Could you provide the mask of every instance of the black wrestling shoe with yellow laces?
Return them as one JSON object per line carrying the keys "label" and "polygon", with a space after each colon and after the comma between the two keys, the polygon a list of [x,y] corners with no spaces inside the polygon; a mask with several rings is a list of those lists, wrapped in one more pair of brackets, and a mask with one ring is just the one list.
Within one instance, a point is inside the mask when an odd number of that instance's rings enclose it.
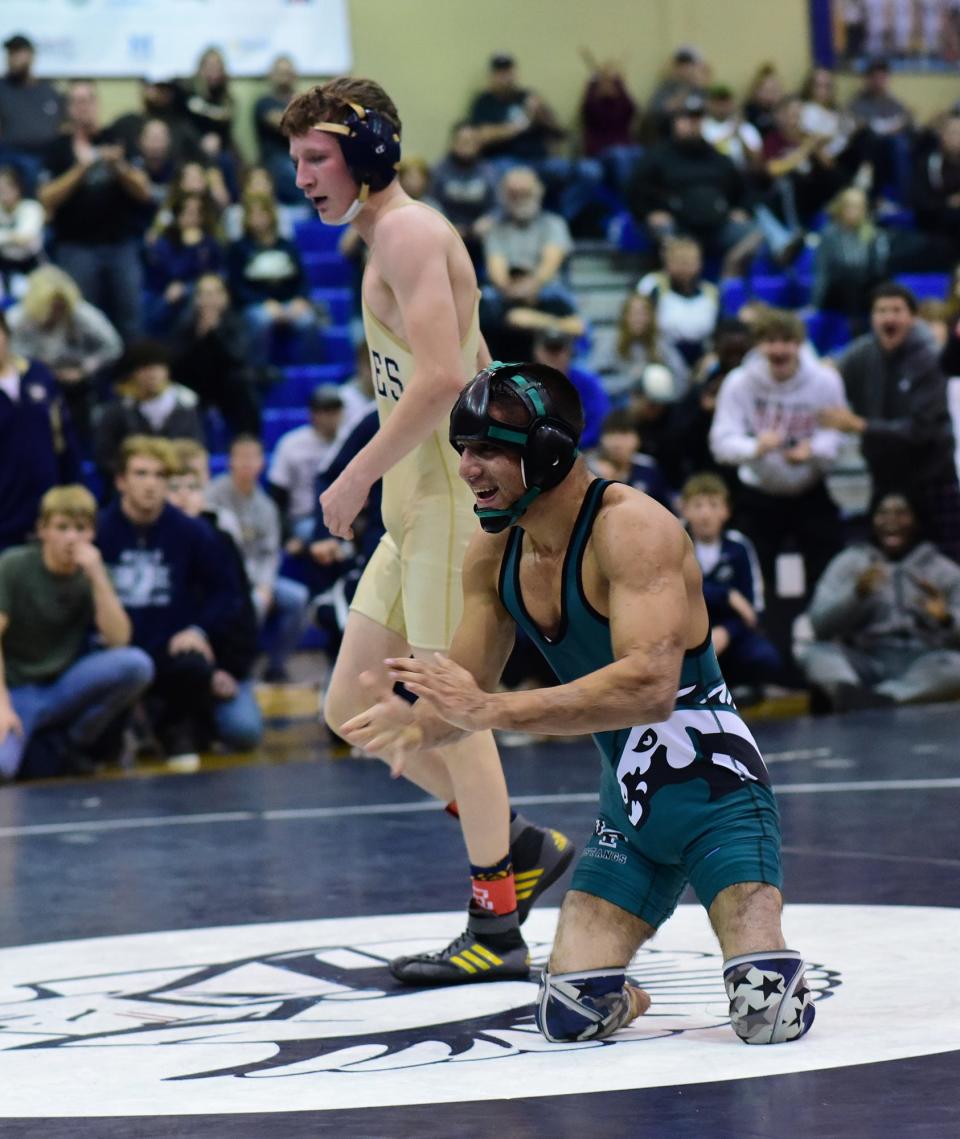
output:
{"label": "black wrestling shoe with yellow laces", "polygon": [[519,922],[523,924],[536,900],[556,881],[560,878],[575,856],[575,847],[571,840],[557,830],[537,826],[518,814],[510,826],[510,852],[514,872]]}
{"label": "black wrestling shoe with yellow laces", "polygon": [[516,912],[506,915],[479,914],[471,908],[466,931],[453,940],[447,947],[437,952],[397,958],[390,962],[390,972],[397,980],[410,985],[446,985],[507,980],[528,980],[530,972],[530,960],[527,947],[519,931]]}

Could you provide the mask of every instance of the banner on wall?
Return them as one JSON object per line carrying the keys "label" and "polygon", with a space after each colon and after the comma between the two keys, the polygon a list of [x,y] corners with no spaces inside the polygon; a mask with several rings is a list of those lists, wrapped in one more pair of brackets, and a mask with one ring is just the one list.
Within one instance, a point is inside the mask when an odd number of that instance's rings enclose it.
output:
{"label": "banner on wall", "polygon": [[0,0],[1,38],[21,32],[37,45],[35,73],[51,77],[74,76],[107,77],[141,76],[162,79],[193,74],[201,52],[211,45],[223,50],[231,76],[263,76],[277,54],[288,54],[302,74],[327,75],[349,72],[352,63],[346,0]]}
{"label": "banner on wall", "polygon": [[814,57],[818,65],[849,71],[863,71],[872,60],[882,58],[895,70],[910,72],[933,72],[956,71],[960,65],[960,0],[810,0]]}

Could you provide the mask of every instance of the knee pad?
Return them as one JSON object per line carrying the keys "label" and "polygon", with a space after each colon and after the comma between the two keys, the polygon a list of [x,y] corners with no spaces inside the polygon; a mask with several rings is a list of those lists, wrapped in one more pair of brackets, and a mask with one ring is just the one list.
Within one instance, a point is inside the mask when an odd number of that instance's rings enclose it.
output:
{"label": "knee pad", "polygon": [[536,1023],[547,1040],[553,1042],[581,1041],[606,1037],[630,1020],[631,1002],[624,989],[625,974],[623,970],[600,969],[577,973],[553,974],[543,971],[536,1009]]}
{"label": "knee pad", "polygon": [[724,982],[729,1002],[731,1027],[746,1044],[775,1044],[799,1039],[811,1028],[815,1015],[812,994],[805,982],[804,963],[799,953],[791,950],[775,950],[736,957],[724,962]]}

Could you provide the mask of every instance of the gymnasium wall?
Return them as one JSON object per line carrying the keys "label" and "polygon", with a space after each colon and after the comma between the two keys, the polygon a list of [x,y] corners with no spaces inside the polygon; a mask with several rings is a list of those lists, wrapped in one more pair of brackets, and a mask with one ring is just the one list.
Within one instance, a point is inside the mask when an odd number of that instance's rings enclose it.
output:
{"label": "gymnasium wall", "polygon": [[[634,95],[644,101],[654,86],[665,60],[679,43],[696,45],[712,63],[715,78],[742,92],[759,61],[774,60],[789,86],[798,85],[810,64],[808,0],[349,0],[355,74],[375,77],[390,91],[404,118],[405,152],[435,160],[443,151],[450,124],[465,113],[472,94],[484,85],[487,59],[495,52],[509,50],[519,60],[521,80],[540,91],[567,124],[573,121],[586,74],[577,48],[587,45],[597,58],[620,58]],[[895,76],[893,89],[924,119],[957,98],[957,76]],[[105,120],[137,104],[137,83],[126,79],[100,82]],[[250,108],[264,87],[254,80],[234,82],[241,108],[237,133],[243,150],[251,154]],[[854,77],[840,80],[844,98],[858,84]]]}

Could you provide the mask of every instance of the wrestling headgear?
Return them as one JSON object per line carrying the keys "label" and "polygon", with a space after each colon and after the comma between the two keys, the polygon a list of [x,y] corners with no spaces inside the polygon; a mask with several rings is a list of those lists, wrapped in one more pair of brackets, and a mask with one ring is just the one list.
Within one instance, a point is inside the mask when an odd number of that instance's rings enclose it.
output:
{"label": "wrestling headgear", "polygon": [[350,108],[343,122],[319,122],[313,124],[313,129],[336,135],[347,166],[359,189],[357,197],[342,217],[326,222],[332,225],[348,224],[356,217],[371,192],[382,190],[396,177],[396,167],[400,159],[400,138],[396,127],[384,116],[377,111],[366,109],[357,104],[349,103]]}
{"label": "wrestling headgear", "polygon": [[[449,438],[452,446],[461,454],[469,443],[483,442],[519,450],[525,493],[507,509],[486,509],[476,504],[474,509],[485,532],[498,533],[516,523],[528,507],[541,493],[557,486],[571,470],[578,454],[579,429],[560,416],[555,407],[555,402],[543,380],[549,372],[568,383],[566,377],[545,365],[493,362],[473,379],[461,393],[451,413]],[[509,425],[489,415],[491,389],[495,385],[518,398],[531,416],[526,426]]]}

